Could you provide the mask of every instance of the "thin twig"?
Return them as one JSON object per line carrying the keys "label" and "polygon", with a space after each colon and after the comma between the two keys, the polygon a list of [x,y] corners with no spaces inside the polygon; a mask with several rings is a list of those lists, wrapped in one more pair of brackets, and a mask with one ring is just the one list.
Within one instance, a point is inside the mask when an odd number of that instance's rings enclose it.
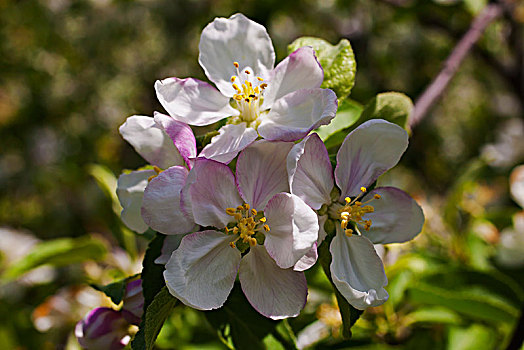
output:
{"label": "thin twig", "polygon": [[417,100],[409,121],[410,127],[414,126],[420,122],[440,97],[455,74],[458,68],[475,43],[478,41],[481,35],[490,23],[500,16],[503,11],[502,7],[498,4],[490,4],[484,8],[482,12],[475,18],[470,27],[453,50],[445,62],[443,68],[437,76]]}

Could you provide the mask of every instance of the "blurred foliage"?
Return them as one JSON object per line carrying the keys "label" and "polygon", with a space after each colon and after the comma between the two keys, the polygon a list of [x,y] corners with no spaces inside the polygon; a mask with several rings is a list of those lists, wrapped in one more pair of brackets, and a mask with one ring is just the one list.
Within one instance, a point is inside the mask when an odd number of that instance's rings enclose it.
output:
{"label": "blurred foliage", "polygon": [[[321,37],[333,46],[342,39],[350,40],[358,68],[350,97],[343,102],[333,124],[320,133],[335,148],[342,141],[333,137],[356,121],[364,108],[372,114],[383,109],[381,93],[398,90],[415,101],[427,84],[436,76],[450,51],[488,1],[480,0],[359,0],[251,1],[229,0],[79,0],[0,0],[0,222],[2,239],[0,261],[0,349],[78,349],[72,331],[75,323],[91,308],[112,302],[86,284],[104,285],[138,273],[149,235],[136,237],[120,223],[114,198],[114,175],[125,169],[136,169],[143,161],[118,135],[118,128],[129,115],[163,111],[154,94],[153,81],[171,76],[206,78],[197,63],[200,30],[215,17],[241,12],[267,27],[280,60],[286,56],[289,43],[302,36]],[[340,315],[330,285],[318,266],[307,272],[310,289],[309,302],[300,317],[289,320],[290,330],[296,334],[300,345],[317,342],[318,348],[403,349],[497,349],[506,346],[523,305],[524,269],[500,266],[494,258],[501,231],[512,226],[512,215],[522,210],[509,196],[509,171],[524,160],[524,144],[522,72],[518,59],[522,52],[524,6],[516,3],[513,11],[490,25],[453,80],[437,107],[413,130],[410,145],[399,166],[378,180],[380,184],[399,186],[411,194],[423,205],[427,221],[423,232],[413,243],[385,248],[383,256],[388,270],[390,300],[380,307],[368,309],[353,327],[351,341],[342,340]],[[155,346],[159,349],[224,349],[203,313],[178,305],[163,327]],[[275,345],[274,335],[262,340],[267,347]],[[395,102],[411,106],[404,97]]]}

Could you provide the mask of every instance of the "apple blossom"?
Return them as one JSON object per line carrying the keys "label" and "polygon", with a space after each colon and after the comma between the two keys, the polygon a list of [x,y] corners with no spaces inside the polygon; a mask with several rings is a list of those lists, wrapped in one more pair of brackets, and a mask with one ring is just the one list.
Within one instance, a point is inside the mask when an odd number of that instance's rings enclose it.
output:
{"label": "apple blossom", "polygon": [[[332,259],[330,267],[333,283],[350,304],[359,309],[383,304],[389,296],[384,288],[387,282],[382,262],[375,250],[373,244],[381,244],[405,242],[415,237],[421,230],[424,220],[422,209],[411,197],[401,190],[391,187],[380,187],[368,192],[367,188],[375,182],[379,176],[397,164],[408,145],[408,136],[405,130],[396,125],[383,120],[371,120],[359,126],[346,137],[337,154],[337,165],[333,173],[327,150],[317,134],[312,134],[294,146],[287,158],[288,173],[291,192],[304,200],[309,206],[317,211],[320,220],[330,219],[336,223],[336,233],[330,244]],[[333,187],[335,182],[341,192]]]}
{"label": "apple blossom", "polygon": [[199,62],[209,80],[215,84],[216,88],[205,82],[191,78],[168,78],[154,83],[159,101],[170,115],[175,119],[191,125],[199,126],[211,124],[228,117],[227,123],[203,150],[201,155],[209,159],[218,154],[230,153],[230,159],[220,160],[226,164],[235,157],[237,153],[259,137],[269,140],[294,141],[303,138],[312,130],[324,124],[328,124],[335,115],[337,108],[337,99],[334,91],[319,88],[325,76],[312,47],[303,47],[296,50],[274,68],[275,55],[271,40],[265,28],[241,14],[236,14],[228,18],[217,18],[205,27],[202,33],[199,45]]}

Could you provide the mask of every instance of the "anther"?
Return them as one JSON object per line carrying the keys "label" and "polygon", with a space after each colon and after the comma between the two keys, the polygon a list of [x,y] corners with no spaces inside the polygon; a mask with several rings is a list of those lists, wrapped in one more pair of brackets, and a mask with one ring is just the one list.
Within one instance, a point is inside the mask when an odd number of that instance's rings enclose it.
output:
{"label": "anther", "polygon": [[237,68],[239,68],[239,63],[235,61],[234,63],[233,61],[233,65]]}
{"label": "anther", "polygon": [[257,214],[257,212],[254,208],[252,209],[251,210],[251,214],[254,216],[258,215]]}
{"label": "anther", "polygon": [[162,172],[162,168],[161,170],[158,166],[153,166],[153,170],[158,174],[159,174]]}
{"label": "anther", "polygon": [[265,217],[261,217],[263,218],[260,218],[260,222],[265,223],[266,222],[266,218]]}
{"label": "anther", "polygon": [[259,77],[257,77],[258,82],[259,81],[263,81],[263,78]]}
{"label": "anther", "polygon": [[234,208],[227,208],[226,211],[227,214],[231,216],[234,216],[236,213],[236,209]]}
{"label": "anther", "polygon": [[231,248],[236,248],[236,246],[234,242],[230,242],[229,244]]}
{"label": "anther", "polygon": [[232,86],[235,90],[240,91],[240,90],[237,84],[232,84]]}
{"label": "anther", "polygon": [[249,204],[245,203],[244,206],[245,210],[248,211],[249,211],[250,207]]}
{"label": "anther", "polygon": [[352,229],[346,229],[345,231],[345,235],[349,237],[352,235],[353,231]]}
{"label": "anther", "polygon": [[345,197],[345,201],[347,205],[348,204],[351,202],[351,199],[348,197]]}
{"label": "anther", "polygon": [[249,70],[247,70],[243,71],[247,74],[250,74]]}
{"label": "anther", "polygon": [[374,197],[374,199],[381,199],[381,195],[377,194],[375,194]]}
{"label": "anther", "polygon": [[266,232],[269,232],[270,231],[270,227],[266,224],[265,223],[263,227]]}
{"label": "anther", "polygon": [[236,76],[232,76],[231,78],[231,82],[234,82],[236,78]]}
{"label": "anther", "polygon": [[366,192],[367,191],[366,187],[361,187],[360,189],[362,192]]}

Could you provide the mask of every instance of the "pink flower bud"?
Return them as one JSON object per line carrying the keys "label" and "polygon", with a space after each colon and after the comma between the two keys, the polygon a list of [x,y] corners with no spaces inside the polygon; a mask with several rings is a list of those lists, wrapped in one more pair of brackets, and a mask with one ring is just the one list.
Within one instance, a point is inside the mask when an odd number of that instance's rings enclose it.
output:
{"label": "pink flower bud", "polygon": [[124,318],[130,323],[136,325],[140,324],[143,311],[144,303],[144,299],[142,291],[142,280],[138,279],[128,283],[126,287],[125,293],[123,298],[123,302],[122,313]]}
{"label": "pink flower bud", "polygon": [[99,307],[90,311],[84,319],[78,322],[75,328],[75,335],[80,345],[86,349],[98,349],[119,350],[124,348],[128,343],[130,339],[128,332],[129,323],[124,318],[121,312],[105,307]]}

